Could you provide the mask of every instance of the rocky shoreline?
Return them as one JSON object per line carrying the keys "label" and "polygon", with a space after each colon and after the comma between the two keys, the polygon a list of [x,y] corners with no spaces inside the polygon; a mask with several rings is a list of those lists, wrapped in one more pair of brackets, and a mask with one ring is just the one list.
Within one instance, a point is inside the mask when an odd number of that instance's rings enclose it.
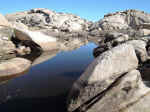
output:
{"label": "rocky shoreline", "polygon": [[46,9],[38,8],[27,11],[14,13],[15,14],[0,15],[0,81],[8,80],[9,78],[17,76],[25,72],[33,65],[41,62],[42,58],[38,62],[36,59],[44,52],[55,52],[73,50],[89,42],[90,41],[95,43],[99,46],[92,51],[95,59],[88,67],[78,80],[74,84],[70,92],[67,103],[68,112],[149,112],[150,100],[150,89],[142,80],[148,80],[147,77],[149,76],[150,56],[150,14],[136,10],[128,10],[105,15],[102,19],[94,23],[81,18],[75,15],[67,13],[59,13]]}

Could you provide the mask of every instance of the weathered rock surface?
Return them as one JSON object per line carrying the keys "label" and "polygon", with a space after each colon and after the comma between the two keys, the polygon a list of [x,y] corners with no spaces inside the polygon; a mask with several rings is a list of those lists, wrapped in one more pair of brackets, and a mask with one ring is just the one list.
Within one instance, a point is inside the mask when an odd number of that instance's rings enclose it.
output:
{"label": "weathered rock surface", "polygon": [[138,64],[138,61],[135,52],[134,48],[131,45],[123,44],[119,46],[118,46],[115,48],[102,54],[93,61],[88,67],[78,80],[74,84],[69,97],[68,102],[68,110],[72,112],[73,111],[77,109],[81,106],[82,108],[82,105],[86,105],[86,102],[90,101],[92,98],[104,91],[119,77],[125,73],[133,69],[137,68]]}
{"label": "weathered rock surface", "polygon": [[55,49],[58,47],[56,40],[56,38],[54,37],[49,36],[37,31],[32,31],[25,29],[22,30],[18,29],[14,29],[14,32],[17,39],[23,41],[32,41],[38,45],[43,49],[41,50],[47,51]]}
{"label": "weathered rock surface", "polygon": [[83,19],[78,16],[72,14],[66,13],[57,13],[53,11],[47,9],[41,8],[36,8],[38,9],[33,9],[29,11],[15,13],[13,14],[7,14],[6,17],[9,21],[14,21],[23,23],[29,27],[31,29],[35,30],[37,29],[48,28],[55,32],[60,31],[67,32],[65,31],[70,32],[75,31],[88,30],[88,25],[91,23],[84,19]]}
{"label": "weathered rock surface", "polygon": [[15,52],[16,48],[14,44],[11,40],[11,39],[13,35],[13,29],[8,27],[1,26],[0,29],[0,63],[1,61],[2,60],[9,59],[13,57],[15,57]]}
{"label": "weathered rock surface", "polygon": [[0,26],[7,26],[7,27],[12,25],[8,22],[8,21],[4,16],[0,14]]}
{"label": "weathered rock surface", "polygon": [[28,60],[21,58],[14,58],[12,59],[11,59],[0,64],[0,81],[7,80],[13,77],[15,77],[24,73],[27,72],[27,71],[30,67],[31,66],[31,62]]}
{"label": "weathered rock surface", "polygon": [[[138,111],[140,112],[146,112],[142,110],[144,110],[146,106],[148,110],[148,106],[143,102],[137,102],[142,99],[143,101],[143,97],[149,92],[150,92],[150,89],[145,86],[142,81],[139,71],[135,70],[132,70],[132,71],[126,74],[122,77],[117,80],[108,90],[98,96],[94,99],[92,100],[95,100],[95,103],[88,104],[88,106],[91,106],[91,108],[87,109],[87,112],[127,112],[123,110],[133,110],[128,112],[137,112],[136,110],[137,110],[134,105],[138,105],[135,103],[140,103],[139,108],[142,111]],[[145,105],[143,108],[142,106],[145,104]],[[131,105],[131,109],[129,108]],[[149,105],[150,103],[147,104]]]}
{"label": "weathered rock surface", "polygon": [[105,15],[104,18],[94,24],[95,27],[94,26],[94,30],[96,28],[99,29],[97,28],[104,30],[109,30],[122,29],[126,29],[130,28],[137,29],[139,26],[144,24],[145,23],[150,23],[150,14],[146,13],[142,11],[134,10],[125,10],[127,11],[122,11],[118,12]]}
{"label": "weathered rock surface", "polygon": [[149,36],[150,34],[150,30],[148,29],[142,29],[144,37],[145,36],[149,35],[147,36]]}
{"label": "weathered rock surface", "polygon": [[132,104],[127,107],[129,108],[126,108],[120,112],[149,112],[150,106],[150,93],[145,94],[141,99],[140,99],[136,102],[134,102],[136,103],[132,105]]}
{"label": "weathered rock surface", "polygon": [[109,32],[104,35],[105,39],[104,37],[103,41],[99,42],[99,47],[95,48],[93,51],[93,55],[96,57],[100,55],[102,53],[114,47],[123,43],[131,44],[134,48],[136,52],[136,54],[138,57],[140,61],[140,62],[144,62],[148,59],[147,48],[146,50],[147,44],[149,40],[147,37],[136,37],[138,38],[129,37],[128,35],[114,31],[113,32]]}
{"label": "weathered rock surface", "polygon": [[130,44],[134,47],[137,57],[139,58],[139,61],[143,62],[147,61],[148,57],[148,55],[146,49],[146,42],[145,42],[141,40],[131,40],[133,41],[129,41],[125,43]]}
{"label": "weathered rock surface", "polygon": [[124,43],[130,39],[132,38],[128,36],[128,35],[114,31],[111,32],[107,32],[107,34],[105,31],[104,36],[104,37],[102,41],[98,42],[99,46],[100,47],[95,48],[93,51],[93,55],[96,57],[100,55],[102,53],[108,50],[109,50],[114,47],[120,44]]}

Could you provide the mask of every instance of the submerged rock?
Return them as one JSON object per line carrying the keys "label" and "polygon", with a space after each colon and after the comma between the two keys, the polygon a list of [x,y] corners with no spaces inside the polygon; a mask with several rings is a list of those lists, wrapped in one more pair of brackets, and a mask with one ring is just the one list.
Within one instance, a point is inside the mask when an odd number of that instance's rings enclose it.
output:
{"label": "submerged rock", "polygon": [[99,94],[106,90],[114,81],[125,73],[133,69],[137,68],[138,64],[138,61],[135,52],[134,48],[130,45],[124,44],[119,46],[118,46],[109,51],[107,51],[100,56],[98,57],[92,62],[81,76],[74,84],[71,90],[68,100],[68,111],[72,112],[79,108],[83,106],[92,99]]}

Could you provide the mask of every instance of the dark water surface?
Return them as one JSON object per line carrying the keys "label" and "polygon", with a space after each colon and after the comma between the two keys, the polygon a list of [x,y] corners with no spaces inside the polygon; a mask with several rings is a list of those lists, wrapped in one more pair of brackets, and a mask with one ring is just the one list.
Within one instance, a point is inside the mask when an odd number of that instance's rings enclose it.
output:
{"label": "dark water surface", "polygon": [[40,64],[34,66],[30,69],[28,73],[19,77],[12,79],[5,83],[0,85],[0,100],[4,102],[0,104],[0,112],[42,112],[46,111],[51,112],[66,112],[66,99],[70,89],[73,83],[83,72],[87,66],[91,63],[94,58],[92,54],[92,50],[96,47],[96,45],[92,43],[88,44],[79,48],[75,50],[71,51],[60,52],[50,59]]}

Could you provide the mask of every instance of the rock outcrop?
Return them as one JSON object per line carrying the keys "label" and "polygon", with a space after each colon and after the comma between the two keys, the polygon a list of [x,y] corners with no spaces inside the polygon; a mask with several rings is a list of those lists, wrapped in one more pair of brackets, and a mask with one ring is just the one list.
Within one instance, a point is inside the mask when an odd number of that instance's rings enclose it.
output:
{"label": "rock outcrop", "polygon": [[[94,23],[81,18],[75,15],[67,13],[59,13],[46,9],[39,8],[35,9],[32,9],[28,11],[20,12],[12,14],[7,14],[5,17],[0,14],[0,81],[7,80],[13,77],[15,77],[25,72],[30,68],[31,64],[34,65],[46,60],[51,57],[55,56],[58,51],[67,51],[75,49],[89,42],[89,40],[99,45],[93,52],[95,59],[88,67],[78,80],[74,83],[69,95],[67,103],[67,107],[69,112],[117,112],[149,112],[150,102],[150,88],[143,83],[143,80],[150,80],[146,77],[149,77],[150,59],[150,14],[136,10],[130,10],[122,11],[105,15],[102,19]],[[50,51],[44,55],[42,55],[42,51]],[[36,57],[40,56],[36,61]],[[15,58],[20,57],[22,58]]]}
{"label": "rock outcrop", "polygon": [[28,11],[15,13],[13,14],[7,14],[6,17],[9,21],[14,21],[23,23],[29,27],[29,28],[33,30],[47,28],[51,30],[52,31],[56,32],[60,31],[65,32],[72,32],[88,30],[88,25],[91,23],[84,19],[83,19],[78,16],[72,14],[66,13],[57,13],[53,11],[46,9],[40,8],[36,8],[38,9],[32,9]]}
{"label": "rock outcrop", "polygon": [[146,48],[147,45],[145,44],[147,43],[141,40],[132,40],[125,43],[130,44],[134,47],[137,57],[138,57],[140,62],[144,62],[148,60],[148,56]]}
{"label": "rock outcrop", "polygon": [[0,60],[11,59],[9,58],[15,57],[15,52],[16,48],[15,45],[11,40],[11,39],[13,35],[13,29],[5,26],[0,26]]}
{"label": "rock outcrop", "polygon": [[[149,62],[149,61],[146,48],[147,44],[145,41],[141,40],[132,40],[128,41],[123,42],[125,43],[120,43],[114,47],[112,45],[110,49],[106,49],[102,52],[100,48],[102,47],[99,47],[97,52],[101,51],[100,52],[96,59],[92,62],[78,80],[74,83],[69,95],[68,100],[68,111],[71,112],[81,112],[79,111],[86,112],[130,112],[148,112],[149,110],[150,102],[146,99],[149,99],[150,88],[145,85],[141,76],[143,77],[148,74],[149,68],[145,69],[145,67]],[[139,71],[137,70],[135,69],[139,69]],[[115,39],[114,37],[112,40]],[[146,100],[146,102],[143,101]]]}
{"label": "rock outcrop", "polygon": [[9,60],[8,60],[0,64],[0,81],[4,81],[10,79],[19,75],[23,74],[28,71],[31,66],[31,62],[28,60],[21,58],[14,58]]}
{"label": "rock outcrop", "polygon": [[113,82],[122,75],[133,69],[136,69],[138,65],[138,61],[136,56],[134,48],[130,45],[123,44],[111,50],[104,53],[93,61],[81,76],[75,83],[70,93],[69,99],[68,110],[71,112],[75,111],[76,109],[80,109],[80,106],[82,109],[82,106],[86,106],[87,101],[88,102],[95,97],[100,94],[104,91],[106,91]]}
{"label": "rock outcrop", "polygon": [[119,33],[127,34],[128,35],[132,37],[136,37],[141,36],[150,35],[150,14],[143,12],[145,11],[131,10],[125,10],[127,11],[122,11],[114,13],[111,13],[103,16],[105,17],[96,22],[92,24],[89,28],[89,34],[92,36],[98,37],[101,36],[101,37],[106,33],[104,32],[108,32],[117,31]]}
{"label": "rock outcrop", "polygon": [[4,27],[8,26],[7,27],[11,26],[11,25],[8,21],[4,16],[0,14],[0,26],[6,26]]}
{"label": "rock outcrop", "polygon": [[[90,26],[89,31],[90,38],[97,37],[97,42],[100,46],[94,49],[93,54],[96,58],[88,67],[78,80],[74,83],[69,95],[68,99],[68,103],[67,107],[69,112],[76,112],[80,111],[85,112],[129,112],[148,112],[149,110],[150,102],[145,98],[149,99],[150,88],[145,85],[142,78],[148,77],[149,73],[149,65],[150,60],[149,56],[150,47],[149,32],[150,14],[145,13],[141,11],[133,10],[129,10],[125,11],[109,14],[104,16],[104,18]],[[146,102],[143,101],[146,100]]]}
{"label": "rock outcrop", "polygon": [[150,23],[150,14],[143,12],[145,11],[131,10],[125,10],[127,11],[122,11],[114,13],[111,13],[104,16],[104,18],[94,24],[95,27],[93,28],[98,28],[102,30],[107,30],[128,29],[132,28],[134,29],[138,29],[138,27],[142,26],[140,25],[144,26],[144,23]]}
{"label": "rock outcrop", "polygon": [[41,47],[42,50],[47,51],[55,49],[58,47],[56,40],[56,38],[51,36],[49,36],[37,31],[32,31],[24,29],[23,30],[17,29],[15,28],[14,30],[15,36],[18,40],[23,41],[30,41],[37,44],[37,46]]}
{"label": "rock outcrop", "polygon": [[[132,70],[132,71],[126,74],[122,77],[117,80],[112,87],[111,87],[105,92],[101,94],[95,99],[95,102],[92,106],[92,102],[91,105],[89,103],[89,107],[90,105],[92,107],[88,109],[87,112],[123,112],[127,112],[127,110],[133,110],[128,112],[136,112],[137,109],[136,109],[134,105],[138,105],[135,103],[139,101],[137,100],[140,100],[146,95],[150,92],[150,89],[145,86],[142,81],[141,77],[140,72],[136,70]],[[146,112],[142,110],[148,109],[148,107],[146,106],[144,107],[142,107],[141,112]],[[143,104],[148,105],[150,105],[150,102],[146,102],[149,104],[145,104],[143,101]],[[130,109],[131,107],[133,109]],[[128,107],[129,109],[127,109]]]}

